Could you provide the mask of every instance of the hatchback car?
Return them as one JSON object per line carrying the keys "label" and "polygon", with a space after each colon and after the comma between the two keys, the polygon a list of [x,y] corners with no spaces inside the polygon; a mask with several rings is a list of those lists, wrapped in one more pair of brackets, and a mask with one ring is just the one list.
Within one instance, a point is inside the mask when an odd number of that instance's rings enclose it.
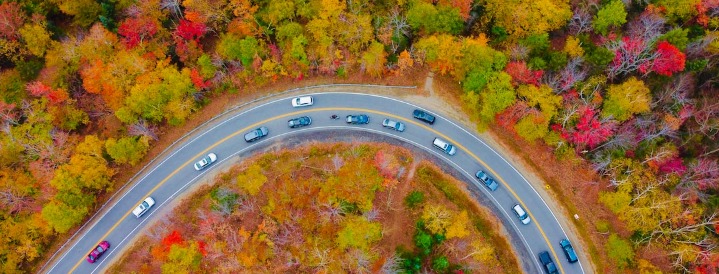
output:
{"label": "hatchback car", "polygon": [[299,107],[312,106],[314,102],[313,101],[313,97],[311,96],[303,96],[301,97],[294,98],[291,100],[293,108],[294,107]]}
{"label": "hatchback car", "polygon": [[310,117],[306,116],[302,116],[302,117],[295,118],[288,121],[288,126],[291,128],[297,128],[305,126],[310,125],[312,121]]}
{"label": "hatchback car", "polygon": [[539,260],[543,267],[545,272],[549,274],[558,274],[558,271],[556,266],[552,260],[551,257],[547,251],[546,251],[539,253]]}
{"label": "hatchback car", "polygon": [[100,257],[110,248],[110,244],[106,241],[102,241],[96,248],[91,251],[91,252],[87,257],[87,261],[90,263],[94,263]]}
{"label": "hatchback car", "polygon": [[393,129],[397,131],[402,132],[405,130],[405,126],[403,123],[396,121],[388,119],[384,119],[382,123],[383,126],[389,128]]}
{"label": "hatchback car", "polygon": [[360,115],[350,115],[346,116],[346,122],[350,124],[368,124],[369,122],[369,117],[366,115],[362,114]]}
{"label": "hatchback car", "polygon": [[132,212],[137,218],[141,217],[144,214],[155,204],[155,200],[151,197],[147,197],[142,203],[135,208]]}
{"label": "hatchback car", "polygon": [[578,259],[574,249],[568,239],[564,239],[560,241],[560,245],[562,248],[566,256],[569,263],[574,263],[578,261]]}
{"label": "hatchback car", "polygon": [[435,138],[433,142],[433,145],[438,148],[442,150],[449,155],[455,155],[456,153],[456,148],[452,145],[438,138]]}
{"label": "hatchback car", "polygon": [[260,127],[249,132],[244,135],[244,138],[246,142],[253,142],[262,138],[268,135],[268,128],[264,127]]}
{"label": "hatchback car", "polygon": [[512,209],[515,214],[520,220],[525,225],[530,223],[530,218],[529,216],[523,208],[518,204],[517,204],[513,206]]}
{"label": "hatchback car", "polygon": [[481,170],[476,173],[476,177],[488,188],[492,191],[494,191],[498,188],[498,184],[494,179],[487,175],[484,171]]}
{"label": "hatchback car", "polygon": [[216,154],[212,153],[209,153],[208,155],[204,157],[199,161],[194,164],[194,168],[198,171],[203,169],[209,165],[213,163],[217,160],[217,158]]}
{"label": "hatchback car", "polygon": [[425,111],[417,109],[416,108],[413,112],[413,117],[427,123],[431,125],[435,122],[435,117]]}

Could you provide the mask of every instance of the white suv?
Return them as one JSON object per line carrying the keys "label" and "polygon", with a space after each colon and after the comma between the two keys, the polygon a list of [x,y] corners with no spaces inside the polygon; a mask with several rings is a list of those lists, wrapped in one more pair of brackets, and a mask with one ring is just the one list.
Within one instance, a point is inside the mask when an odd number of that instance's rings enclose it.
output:
{"label": "white suv", "polygon": [[435,138],[433,142],[433,145],[438,148],[442,150],[449,155],[454,155],[456,152],[456,148],[452,145],[438,138]]}
{"label": "white suv", "polygon": [[140,217],[145,213],[155,204],[155,200],[151,197],[147,197],[144,201],[133,210],[132,213],[138,218]]}

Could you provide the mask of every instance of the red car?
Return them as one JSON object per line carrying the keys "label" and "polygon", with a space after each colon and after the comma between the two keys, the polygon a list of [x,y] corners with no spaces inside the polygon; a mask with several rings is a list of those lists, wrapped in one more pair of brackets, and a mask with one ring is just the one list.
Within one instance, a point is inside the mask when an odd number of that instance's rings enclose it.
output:
{"label": "red car", "polygon": [[92,252],[88,255],[87,260],[88,262],[93,263],[103,254],[110,248],[110,244],[106,241],[102,241],[96,248],[92,250]]}

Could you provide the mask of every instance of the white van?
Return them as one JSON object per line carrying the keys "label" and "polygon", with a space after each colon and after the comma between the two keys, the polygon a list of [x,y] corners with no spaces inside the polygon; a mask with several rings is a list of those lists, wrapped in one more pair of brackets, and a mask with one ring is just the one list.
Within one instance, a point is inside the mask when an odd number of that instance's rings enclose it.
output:
{"label": "white van", "polygon": [[438,138],[435,138],[433,142],[433,145],[438,148],[442,150],[446,153],[450,155],[454,155],[456,152],[456,148],[452,145]]}
{"label": "white van", "polygon": [[133,210],[132,213],[138,218],[140,217],[145,213],[155,204],[155,200],[151,197],[147,197],[144,201]]}

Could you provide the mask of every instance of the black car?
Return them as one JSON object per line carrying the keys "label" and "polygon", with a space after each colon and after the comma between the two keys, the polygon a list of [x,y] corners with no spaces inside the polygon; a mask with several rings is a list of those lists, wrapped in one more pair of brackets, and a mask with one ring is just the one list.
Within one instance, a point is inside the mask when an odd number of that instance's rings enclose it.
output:
{"label": "black car", "polygon": [[539,259],[546,273],[551,274],[558,274],[558,271],[556,266],[552,260],[551,257],[547,251],[546,251],[539,253]]}
{"label": "black car", "polygon": [[302,117],[295,118],[288,121],[288,126],[291,128],[296,128],[305,126],[310,125],[312,121],[310,117],[306,116],[302,116]]}
{"label": "black car", "polygon": [[568,239],[564,239],[560,241],[560,245],[562,248],[567,258],[568,262],[573,263],[577,262],[578,260],[577,256],[573,247]]}
{"label": "black car", "polygon": [[366,115],[362,114],[360,115],[350,115],[346,116],[346,122],[350,124],[368,124],[369,122],[369,117]]}
{"label": "black car", "polygon": [[413,112],[413,117],[427,123],[431,125],[432,124],[435,122],[435,117],[432,115],[424,111],[417,109],[416,108]]}
{"label": "black car", "polygon": [[260,127],[249,132],[244,135],[246,142],[252,142],[257,140],[268,135],[268,129],[265,127]]}

